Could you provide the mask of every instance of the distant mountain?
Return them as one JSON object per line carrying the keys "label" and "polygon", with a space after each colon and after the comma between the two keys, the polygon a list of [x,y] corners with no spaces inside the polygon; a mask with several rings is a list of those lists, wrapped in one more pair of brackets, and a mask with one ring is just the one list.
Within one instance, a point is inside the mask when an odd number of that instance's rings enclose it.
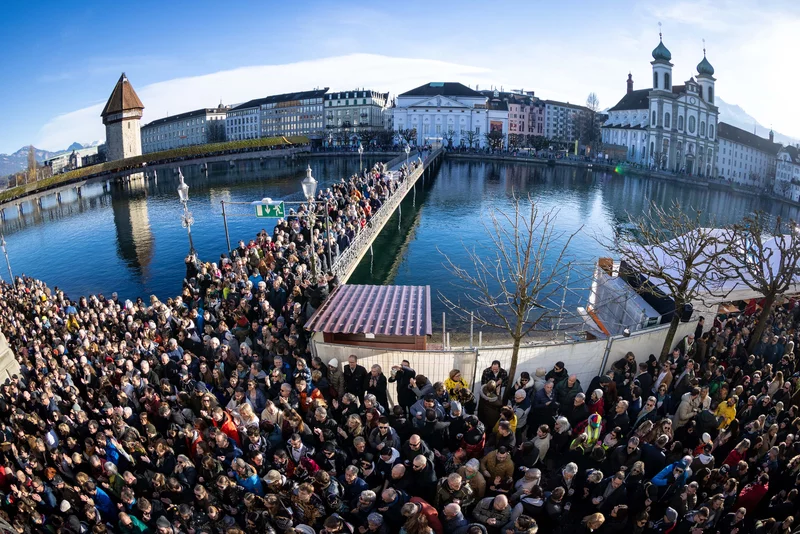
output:
{"label": "distant mountain", "polygon": [[75,150],[79,150],[84,148],[84,145],[80,144],[81,143],[73,142],[66,150],[66,151],[71,152]]}
{"label": "distant mountain", "polygon": [[[4,176],[18,172],[28,168],[27,160],[29,147],[25,146],[11,154],[0,154],[0,176]],[[35,155],[37,162],[42,162],[58,153],[39,149],[35,149]]]}
{"label": "distant mountain", "polygon": [[[737,127],[749,132],[755,131],[756,135],[767,139],[770,128],[762,125],[739,106],[734,104],[729,104],[717,96],[717,105],[719,108],[720,116],[719,120]],[[774,138],[775,142],[783,144],[796,144],[800,140],[774,131]]]}

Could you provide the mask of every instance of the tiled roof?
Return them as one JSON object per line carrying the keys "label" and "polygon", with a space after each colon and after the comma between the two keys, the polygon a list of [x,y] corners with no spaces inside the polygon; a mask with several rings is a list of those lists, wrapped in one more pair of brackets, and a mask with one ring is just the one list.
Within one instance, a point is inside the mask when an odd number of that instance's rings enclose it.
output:
{"label": "tiled roof", "polygon": [[439,96],[463,96],[480,97],[485,96],[478,92],[458,82],[431,82],[401,94],[398,96]]}
{"label": "tiled roof", "polygon": [[104,117],[108,115],[119,113],[129,110],[138,109],[144,109],[144,106],[124,73],[122,73],[109,98],[101,114]]}
{"label": "tiled roof", "polygon": [[232,108],[234,110],[258,107],[264,104],[285,102],[308,99],[321,98],[328,92],[328,86],[323,89],[281,94],[277,95],[273,95],[262,98],[249,101]]}
{"label": "tiled roof", "polygon": [[545,104],[553,105],[558,106],[581,110],[590,111],[587,107],[575,104],[567,103],[562,102],[553,100],[544,100]]}
{"label": "tiled roof", "polygon": [[403,336],[420,336],[432,334],[430,294],[430,286],[399,286],[353,285],[346,284],[338,287],[311,317],[305,328],[314,332],[354,334],[373,334]]}
{"label": "tiled roof", "polygon": [[792,163],[800,164],[800,151],[798,151],[798,148],[792,145],[788,145],[781,148],[780,151],[785,152],[790,156]]}
{"label": "tiled roof", "polygon": [[616,105],[607,111],[619,111],[632,110],[647,109],[649,106],[649,101],[648,97],[651,90],[650,88],[646,89],[635,90],[630,93],[627,93]]}
{"label": "tiled roof", "polygon": [[776,155],[781,148],[781,145],[770,141],[747,131],[724,122],[718,123],[718,137],[721,139],[726,139],[772,155]]}

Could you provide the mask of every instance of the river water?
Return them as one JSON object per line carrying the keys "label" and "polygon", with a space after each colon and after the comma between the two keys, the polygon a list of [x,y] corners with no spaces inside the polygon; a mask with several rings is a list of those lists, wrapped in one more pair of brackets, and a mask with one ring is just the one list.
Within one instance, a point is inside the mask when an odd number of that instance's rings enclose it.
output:
{"label": "river water", "polygon": [[[455,263],[467,266],[466,249],[486,241],[485,221],[493,210],[508,210],[515,195],[531,195],[542,210],[558,209],[557,228],[567,235],[578,232],[569,246],[570,257],[577,263],[570,276],[569,291],[553,297],[557,306],[563,298],[568,309],[585,302],[591,265],[605,253],[596,236],[613,236],[626,222],[626,213],[640,214],[650,200],[665,205],[675,200],[698,208],[721,224],[737,221],[758,208],[786,218],[798,218],[798,209],[780,203],[762,201],[754,196],[696,188],[661,181],[567,167],[445,159],[438,173],[425,181],[402,204],[402,214],[395,214],[351,278],[350,283],[395,284],[426,284],[432,286],[434,324],[440,324],[444,307],[437,295],[458,298],[460,291],[443,265],[445,251]],[[188,242],[180,221],[181,210],[176,191],[178,180],[174,174],[163,170],[157,180],[150,179],[104,191],[102,183],[87,186],[79,200],[73,193],[64,194],[59,205],[54,196],[46,197],[40,210],[26,203],[23,217],[9,217],[3,224],[13,271],[40,278],[73,296],[117,291],[122,299],[155,294],[163,299],[180,293]],[[223,163],[212,166],[207,176],[196,166],[184,166],[183,172],[190,189],[190,207],[196,224],[192,227],[195,248],[203,259],[215,260],[226,247],[219,200],[247,202],[265,197],[299,200],[300,183],[308,162],[322,186],[357,170],[358,158],[239,161],[233,170]],[[252,214],[249,206],[232,206],[229,226],[232,243],[250,238],[262,228],[272,229],[269,220],[236,214]],[[0,272],[7,279],[4,265]]]}

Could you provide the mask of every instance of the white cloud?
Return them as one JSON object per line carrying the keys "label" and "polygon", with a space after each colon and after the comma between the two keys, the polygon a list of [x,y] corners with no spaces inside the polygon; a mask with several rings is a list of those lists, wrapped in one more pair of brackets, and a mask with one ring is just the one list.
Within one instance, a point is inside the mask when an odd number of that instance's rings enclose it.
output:
{"label": "white cloud", "polygon": [[[145,107],[142,124],[173,114],[214,106],[221,100],[227,104],[239,103],[269,95],[328,86],[333,90],[346,90],[363,87],[390,92],[394,95],[434,80],[487,84],[491,73],[489,69],[435,60],[400,58],[369,54],[356,54],[288,64],[245,67],[192,77],[174,79],[140,87],[136,87],[136,72],[126,72]],[[91,106],[55,117],[42,127],[35,142],[35,146],[50,150],[62,149],[74,141],[85,142],[106,138],[100,115],[104,101]]]}

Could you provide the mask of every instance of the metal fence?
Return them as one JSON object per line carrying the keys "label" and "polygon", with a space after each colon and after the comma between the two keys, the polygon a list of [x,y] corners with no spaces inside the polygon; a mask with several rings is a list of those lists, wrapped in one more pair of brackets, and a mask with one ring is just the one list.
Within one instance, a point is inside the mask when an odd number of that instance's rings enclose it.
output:
{"label": "metal fence", "polygon": [[[568,372],[576,375],[585,391],[594,377],[606,371],[616,361],[630,351],[634,353],[638,362],[646,361],[650,354],[659,354],[669,328],[669,324],[635,332],[628,336],[614,336],[606,339],[578,342],[563,342],[521,347],[518,357],[517,374],[527,370],[532,377],[538,368],[552,369],[556,362],[563,362]],[[418,373],[424,375],[433,383],[446,380],[451,369],[459,369],[464,377],[472,384],[474,394],[479,397],[480,378],[483,370],[496,360],[507,370],[511,364],[512,349],[511,345],[458,350],[440,350],[418,351],[393,350],[325,343],[314,339],[312,346],[314,353],[326,363],[335,357],[341,365],[346,365],[348,355],[357,355],[360,364],[368,369],[374,364],[379,364],[388,378],[392,365],[398,365],[405,358]],[[675,345],[695,329],[696,321],[680,323],[674,339]],[[396,388],[390,387],[390,398],[394,403]]]}

